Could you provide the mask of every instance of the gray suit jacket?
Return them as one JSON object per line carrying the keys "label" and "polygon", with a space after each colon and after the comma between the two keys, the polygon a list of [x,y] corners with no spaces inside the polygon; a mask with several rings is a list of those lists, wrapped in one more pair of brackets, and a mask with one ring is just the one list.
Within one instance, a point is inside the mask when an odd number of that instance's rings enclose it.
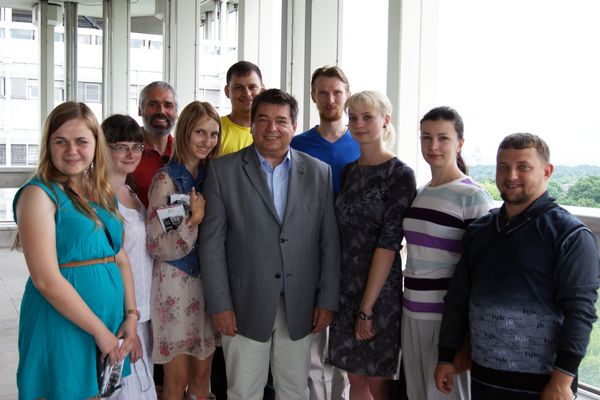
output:
{"label": "gray suit jacket", "polygon": [[306,154],[291,149],[291,163],[285,216],[282,224],[279,219],[260,166],[254,145],[240,151],[211,161],[208,166],[203,191],[206,201],[205,217],[200,227],[199,250],[202,277],[209,314],[232,310],[236,313],[238,333],[253,340],[266,342],[271,336],[280,295],[281,277],[285,273],[285,301],[290,338],[295,341],[311,333],[314,308],[321,308],[337,311],[339,298],[340,245],[338,229],[334,211],[331,172],[328,165]]}

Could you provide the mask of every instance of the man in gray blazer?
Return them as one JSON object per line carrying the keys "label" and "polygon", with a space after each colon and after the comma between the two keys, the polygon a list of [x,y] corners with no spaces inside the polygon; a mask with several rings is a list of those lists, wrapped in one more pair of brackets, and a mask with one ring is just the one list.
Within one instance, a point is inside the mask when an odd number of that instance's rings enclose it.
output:
{"label": "man in gray blazer", "polygon": [[270,362],[277,399],[305,399],[312,333],[320,332],[328,326],[338,308],[340,251],[337,222],[334,213],[331,169],[327,164],[288,147],[296,129],[298,106],[293,96],[277,89],[270,89],[255,97],[251,112],[251,127],[254,145],[209,162],[203,193],[206,199],[206,214],[200,229],[199,255],[208,309],[214,326],[222,335],[228,382],[228,399],[261,400]]}

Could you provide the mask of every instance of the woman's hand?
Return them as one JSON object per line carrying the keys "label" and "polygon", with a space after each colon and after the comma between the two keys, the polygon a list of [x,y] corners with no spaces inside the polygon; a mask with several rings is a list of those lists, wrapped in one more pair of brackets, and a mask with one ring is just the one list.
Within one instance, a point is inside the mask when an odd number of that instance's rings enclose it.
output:
{"label": "woman's hand", "polygon": [[141,342],[139,336],[136,336],[136,339],[129,354],[131,363],[134,363],[141,359],[143,355],[143,350]]}
{"label": "woman's hand", "polygon": [[[117,338],[123,338],[123,342],[121,346],[118,354],[119,358],[117,359],[122,360],[128,354],[132,352],[139,341],[139,338],[137,334],[137,316],[134,314],[127,314],[126,318],[121,325],[117,334]],[[133,355],[130,356],[133,358]]]}
{"label": "woman's hand", "polygon": [[118,355],[119,351],[119,343],[118,338],[114,335],[105,327],[101,332],[94,336],[95,341],[97,346],[100,350],[101,354],[101,360],[108,356],[111,364],[113,364],[119,359]]}
{"label": "woman's hand", "polygon": [[193,186],[190,195],[190,202],[191,216],[188,222],[193,225],[197,225],[201,223],[204,217],[205,207],[206,202],[203,195],[201,193],[197,193]]}
{"label": "woman's hand", "polygon": [[355,326],[355,336],[357,340],[366,340],[370,339],[375,336],[375,331],[373,327],[373,320],[365,320],[358,317],[357,316]]}

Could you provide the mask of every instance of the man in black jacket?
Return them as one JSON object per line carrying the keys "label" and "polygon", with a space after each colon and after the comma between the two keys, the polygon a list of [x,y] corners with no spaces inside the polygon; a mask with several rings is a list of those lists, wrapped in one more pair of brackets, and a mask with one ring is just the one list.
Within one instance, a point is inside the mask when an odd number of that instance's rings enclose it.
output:
{"label": "man in black jacket", "polygon": [[473,399],[572,399],[577,387],[577,369],[585,354],[596,313],[595,308],[600,267],[597,244],[593,233],[575,217],[557,205],[547,192],[547,183],[553,171],[547,144],[540,138],[531,134],[513,134],[503,139],[497,154],[496,183],[504,202],[502,207],[475,221],[468,228],[463,241],[463,253],[447,293],[439,341],[439,363],[434,374],[439,391],[450,394],[455,371],[452,361],[466,335],[470,335],[472,350],[471,390]]}

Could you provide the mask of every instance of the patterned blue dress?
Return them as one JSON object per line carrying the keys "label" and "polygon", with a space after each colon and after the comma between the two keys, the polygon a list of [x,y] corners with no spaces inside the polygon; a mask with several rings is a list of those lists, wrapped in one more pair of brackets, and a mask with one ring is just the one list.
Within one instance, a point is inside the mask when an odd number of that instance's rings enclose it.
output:
{"label": "patterned blue dress", "polygon": [[[43,398],[50,400],[83,399],[98,395],[97,368],[97,348],[93,337],[57,312],[28,279],[22,300],[20,312],[18,345],[19,351],[19,362],[17,376],[19,399],[25,400]],[[24,187],[34,185],[41,187],[56,205],[56,251],[59,264],[114,256],[121,248],[123,227],[121,221],[113,214],[91,202],[97,214],[104,222],[113,242],[112,247],[102,226],[97,227],[94,221],[77,210],[64,191],[56,183],[49,187],[34,177],[18,191],[13,202],[14,210]],[[90,308],[112,332],[116,333],[124,317],[124,289],[120,271],[116,264],[110,263],[60,269],[61,274],[75,289]],[[129,375],[129,364],[127,359],[123,375]]]}

